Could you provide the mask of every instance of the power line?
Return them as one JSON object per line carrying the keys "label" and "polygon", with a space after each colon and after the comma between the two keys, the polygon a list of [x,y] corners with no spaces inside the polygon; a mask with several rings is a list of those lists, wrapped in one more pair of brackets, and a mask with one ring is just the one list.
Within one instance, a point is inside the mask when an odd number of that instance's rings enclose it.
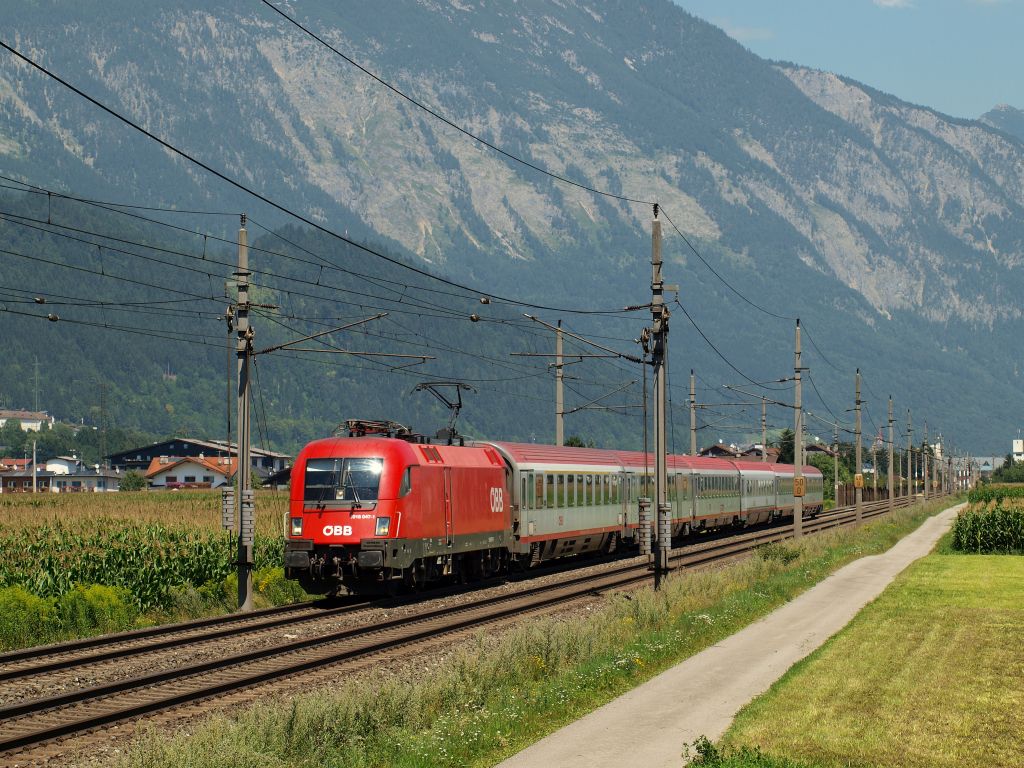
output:
{"label": "power line", "polygon": [[0,46],[32,67],[126,125],[159,144],[166,149],[241,191],[281,212],[294,218],[319,231],[383,260],[433,280],[511,305],[571,314],[622,316],[623,310],[590,310],[548,306],[510,298],[477,289],[431,273],[401,261],[338,233],[256,191],[158,136],[70,83],[0,39]]}
{"label": "power line", "polygon": [[239,212],[180,209],[178,208],[122,203],[77,197],[40,187],[16,178],[0,174],[0,179],[23,185],[18,187],[0,184],[0,188],[16,191],[26,194],[46,195],[48,197],[57,197],[101,207],[121,208],[190,215],[226,216],[239,217]]}
{"label": "power line", "polygon": [[809,369],[805,369],[805,372],[819,400],[833,418],[837,423],[840,421],[828,404],[821,395],[811,374]]}
{"label": "power line", "polygon": [[595,194],[626,202],[648,205],[654,205],[653,201],[637,199],[594,188],[550,171],[536,164],[526,160],[503,149],[462,127],[422,102],[407,94],[346,55],[317,35],[311,30],[266,0],[260,0],[269,8],[314,40],[371,78],[403,99],[471,139],[513,161],[519,163],[548,177]]}
{"label": "power line", "polygon": [[161,331],[157,329],[148,329],[87,321],[64,317],[60,317],[54,314],[42,315],[11,309],[5,306],[0,306],[0,312],[54,322],[67,323],[116,331],[121,332],[186,343],[196,343],[221,349],[223,345],[219,339],[215,344],[207,340],[214,337],[182,332],[176,336],[174,331]]}
{"label": "power line", "polygon": [[1,253],[37,262],[81,272],[95,276],[118,280],[144,287],[153,288],[208,301],[214,301],[209,297],[191,292],[159,285],[98,271],[88,269],[74,265],[19,253],[0,248]]}
{"label": "power line", "polygon": [[801,330],[821,358],[826,364],[835,370],[841,372],[843,372],[829,360],[814,341],[810,334],[808,333],[806,324],[801,324]]}
{"label": "power line", "polygon": [[674,302],[681,310],[699,334],[718,356],[731,368],[744,379],[752,385],[768,390],[777,390],[784,388],[769,387],[759,383],[750,377],[738,368],[713,344],[696,323],[681,303],[677,297]]}
{"label": "power line", "polygon": [[797,318],[778,314],[767,309],[757,304],[749,299],[734,287],[716,270],[707,261],[693,245],[691,242],[675,224],[669,216],[662,205],[661,210],[665,218],[688,247],[697,257],[725,286],[742,300],[751,306],[767,315],[784,320],[796,320]]}

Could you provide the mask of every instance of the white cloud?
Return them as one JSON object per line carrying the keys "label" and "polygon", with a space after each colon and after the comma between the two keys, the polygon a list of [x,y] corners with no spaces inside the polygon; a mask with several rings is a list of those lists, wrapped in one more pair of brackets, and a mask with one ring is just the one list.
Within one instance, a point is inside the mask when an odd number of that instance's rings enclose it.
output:
{"label": "white cloud", "polygon": [[873,0],[875,5],[884,8],[906,8],[913,7],[913,3],[912,0]]}

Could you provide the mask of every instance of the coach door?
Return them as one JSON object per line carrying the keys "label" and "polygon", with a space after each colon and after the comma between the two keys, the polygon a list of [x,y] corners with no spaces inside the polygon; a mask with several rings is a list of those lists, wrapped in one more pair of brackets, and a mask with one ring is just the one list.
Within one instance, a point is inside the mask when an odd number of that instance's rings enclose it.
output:
{"label": "coach door", "polygon": [[451,467],[445,466],[443,470],[444,502],[445,530],[446,546],[451,547],[453,543],[453,512]]}

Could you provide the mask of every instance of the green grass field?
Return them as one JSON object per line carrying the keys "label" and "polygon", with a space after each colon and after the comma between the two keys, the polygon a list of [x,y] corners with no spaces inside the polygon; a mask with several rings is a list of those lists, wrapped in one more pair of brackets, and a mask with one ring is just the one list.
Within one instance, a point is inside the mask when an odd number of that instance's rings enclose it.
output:
{"label": "green grass field", "polygon": [[757,762],[752,758],[708,765],[762,766],[807,765],[817,768],[902,766],[926,768],[1009,767],[1024,763],[1024,557],[933,554],[910,567],[895,583],[824,647],[796,666],[768,692],[743,710],[723,741],[727,753],[747,746],[784,759]]}

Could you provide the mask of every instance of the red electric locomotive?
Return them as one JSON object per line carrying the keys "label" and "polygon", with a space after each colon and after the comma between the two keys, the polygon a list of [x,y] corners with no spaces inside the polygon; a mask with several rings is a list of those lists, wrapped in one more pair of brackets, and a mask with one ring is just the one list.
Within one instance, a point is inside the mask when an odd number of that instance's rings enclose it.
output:
{"label": "red electric locomotive", "polygon": [[409,437],[398,425],[380,422],[350,422],[361,436],[323,439],[308,444],[298,455],[291,478],[289,538],[286,543],[285,566],[289,576],[300,580],[309,591],[329,591],[342,585],[350,591],[364,591],[375,584],[412,586],[448,575],[477,578],[500,572],[507,562],[511,548],[510,496],[504,462],[494,448],[469,448],[394,438],[395,433]]}

